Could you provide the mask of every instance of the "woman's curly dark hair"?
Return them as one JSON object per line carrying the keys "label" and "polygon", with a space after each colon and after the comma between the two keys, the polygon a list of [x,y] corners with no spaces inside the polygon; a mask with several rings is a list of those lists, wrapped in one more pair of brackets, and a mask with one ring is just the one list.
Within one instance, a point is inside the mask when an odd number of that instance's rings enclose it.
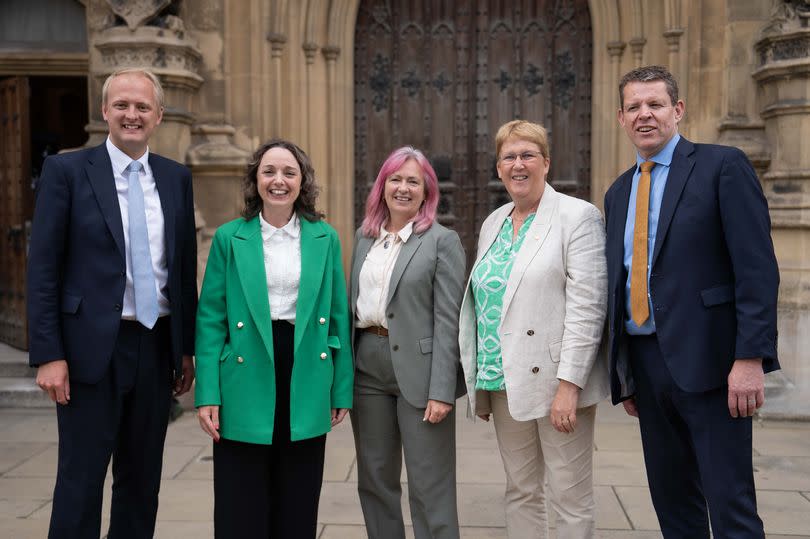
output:
{"label": "woman's curly dark hair", "polygon": [[316,209],[316,201],[320,190],[315,180],[315,171],[307,154],[297,145],[287,140],[276,138],[261,145],[256,151],[248,164],[246,174],[243,179],[242,188],[245,204],[241,214],[244,219],[248,220],[257,216],[263,208],[263,202],[258,192],[257,185],[257,175],[260,163],[265,153],[272,148],[279,147],[286,149],[294,156],[300,168],[302,176],[300,192],[292,207],[298,216],[314,222],[323,218],[324,214]]}

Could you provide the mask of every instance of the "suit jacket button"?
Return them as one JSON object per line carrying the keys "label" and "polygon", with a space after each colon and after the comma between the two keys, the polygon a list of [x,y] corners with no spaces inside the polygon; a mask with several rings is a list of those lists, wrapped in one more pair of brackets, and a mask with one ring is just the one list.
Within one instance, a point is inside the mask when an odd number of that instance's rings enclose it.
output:
{"label": "suit jacket button", "polygon": [[114,310],[119,312],[123,309],[122,308],[121,304],[115,304],[114,306]]}
{"label": "suit jacket button", "polygon": [[537,374],[539,371],[540,370],[539,367],[536,366],[531,369],[532,373]]}
{"label": "suit jacket button", "polygon": [[327,358],[327,354],[324,352],[320,354],[320,356],[321,360],[325,360]]}
{"label": "suit jacket button", "polygon": [[528,337],[529,336],[533,336],[535,332],[534,331],[533,329],[529,329],[527,332]]}
{"label": "suit jacket button", "polygon": [[323,317],[322,316],[319,320],[319,324],[324,325],[326,323],[326,319]]}
{"label": "suit jacket button", "polygon": [[237,358],[237,362],[241,364],[242,363],[244,362],[244,358],[242,356],[238,356]]}
{"label": "suit jacket button", "polygon": [[244,323],[242,321],[238,321],[240,322],[237,322],[236,327],[240,329],[244,327]]}
{"label": "suit jacket button", "polygon": [[387,315],[389,319],[395,318],[394,317],[394,313],[388,313],[388,315]]}
{"label": "suit jacket button", "polygon": [[392,349],[394,350],[392,351],[398,351],[399,347],[398,345],[393,345]]}
{"label": "suit jacket button", "polygon": [[120,271],[120,276],[124,276],[125,278],[126,274],[126,272],[127,271],[124,270]]}

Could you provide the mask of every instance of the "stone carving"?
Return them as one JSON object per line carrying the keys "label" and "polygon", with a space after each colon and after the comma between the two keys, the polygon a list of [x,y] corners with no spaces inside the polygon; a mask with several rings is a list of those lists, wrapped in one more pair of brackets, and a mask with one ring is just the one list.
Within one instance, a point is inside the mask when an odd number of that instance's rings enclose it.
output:
{"label": "stone carving", "polygon": [[171,0],[107,0],[107,2],[114,13],[119,17],[124,20],[130,30],[134,30],[141,25],[159,14],[160,12],[171,4]]}
{"label": "stone carving", "polygon": [[762,31],[762,37],[784,34],[783,33],[801,28],[808,28],[808,20],[810,20],[810,0],[773,0],[773,5],[768,25]]}

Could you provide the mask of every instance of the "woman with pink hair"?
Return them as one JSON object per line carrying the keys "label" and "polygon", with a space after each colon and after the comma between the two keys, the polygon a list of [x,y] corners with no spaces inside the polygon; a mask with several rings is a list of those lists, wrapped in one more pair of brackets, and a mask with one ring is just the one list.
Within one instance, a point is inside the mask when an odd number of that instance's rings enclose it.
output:
{"label": "woman with pink hair", "polygon": [[356,235],[351,267],[350,293],[355,364],[354,407],[351,413],[358,463],[358,489],[369,539],[404,539],[400,479],[403,449],[408,477],[410,509],[416,539],[455,539],[459,538],[455,477],[455,424],[454,403],[465,391],[459,363],[458,318],[464,284],[465,256],[458,234],[435,222],[439,196],[438,181],[431,165],[420,151],[408,146],[395,150],[383,164],[367,200],[364,220]]}

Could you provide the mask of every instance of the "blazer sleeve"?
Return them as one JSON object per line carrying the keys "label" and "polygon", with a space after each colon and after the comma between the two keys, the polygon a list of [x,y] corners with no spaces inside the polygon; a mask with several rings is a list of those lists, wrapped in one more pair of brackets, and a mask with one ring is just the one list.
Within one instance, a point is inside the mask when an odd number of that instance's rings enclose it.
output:
{"label": "blazer sleeve", "polygon": [[779,273],[771,236],[771,225],[767,202],[756,174],[747,158],[740,150],[734,149],[724,157],[719,180],[719,203],[724,235],[733,267],[737,325],[735,344],[735,358],[763,358],[763,368],[767,372],[778,368],[776,345],[776,328]]}
{"label": "blazer sleeve", "polygon": [[71,198],[64,161],[50,156],[45,161],[38,185],[28,257],[27,278],[27,302],[30,346],[29,365],[35,367],[54,360],[65,359],[60,320],[60,307],[62,279],[62,268],[66,246],[66,236],[69,226]]}
{"label": "blazer sleeve", "polygon": [[428,399],[453,404],[455,400],[457,374],[460,367],[460,355],[458,338],[459,330],[459,317],[461,302],[464,294],[465,254],[459,237],[455,231],[448,231],[438,238],[436,268],[433,284],[433,300],[434,318],[431,372]]}
{"label": "blazer sleeve", "polygon": [[228,237],[220,228],[214,237],[208,259],[197,313],[196,326],[196,369],[195,406],[214,405],[221,405],[219,370],[219,364],[229,345],[226,296],[226,280]]}
{"label": "blazer sleeve", "polygon": [[350,326],[350,314],[347,296],[345,276],[342,265],[341,247],[337,233],[333,230],[330,237],[331,241],[332,295],[331,301],[329,335],[338,337],[341,347],[333,351],[334,374],[331,395],[331,408],[351,408],[353,399],[354,365],[353,366]]}
{"label": "blazer sleeve", "polygon": [[565,252],[565,310],[562,346],[557,374],[558,379],[569,381],[581,388],[585,387],[597,355],[602,335],[607,308],[607,267],[605,255],[605,230],[601,215],[595,207],[589,205],[582,220],[571,233]]}
{"label": "blazer sleeve", "polygon": [[183,166],[185,181],[184,203],[185,219],[183,225],[182,270],[181,276],[183,329],[182,354],[190,356],[194,354],[196,315],[198,299],[197,278],[197,253],[196,228],[192,179],[190,171]]}

